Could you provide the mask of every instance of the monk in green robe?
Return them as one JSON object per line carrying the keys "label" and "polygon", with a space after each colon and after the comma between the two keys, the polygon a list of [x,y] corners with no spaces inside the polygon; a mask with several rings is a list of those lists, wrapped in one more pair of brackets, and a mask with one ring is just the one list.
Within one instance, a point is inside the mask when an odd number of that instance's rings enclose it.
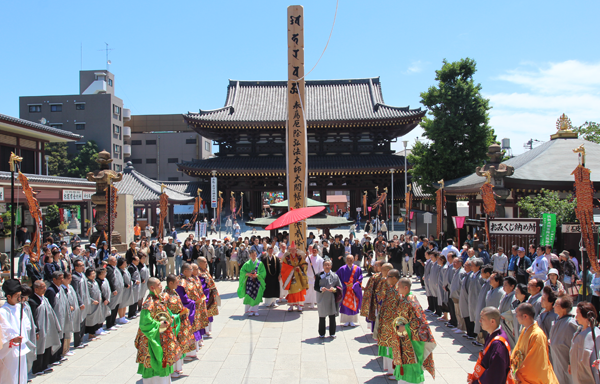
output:
{"label": "monk in green robe", "polygon": [[142,375],[144,384],[166,384],[171,382],[171,375],[174,371],[173,365],[180,359],[182,350],[176,336],[176,330],[180,328],[180,318],[168,309],[166,296],[161,292],[162,288],[159,280],[151,277],[148,282],[149,295],[144,302],[140,313],[139,328],[135,341],[135,346],[138,350],[136,360],[139,364],[138,373]]}
{"label": "monk in green robe", "polygon": [[250,259],[241,267],[239,279],[238,297],[244,299],[245,309],[245,313],[249,316],[258,316],[258,305],[262,302],[262,298],[266,287],[265,279],[266,275],[266,270],[264,264],[257,259],[257,254],[255,250],[250,250]]}

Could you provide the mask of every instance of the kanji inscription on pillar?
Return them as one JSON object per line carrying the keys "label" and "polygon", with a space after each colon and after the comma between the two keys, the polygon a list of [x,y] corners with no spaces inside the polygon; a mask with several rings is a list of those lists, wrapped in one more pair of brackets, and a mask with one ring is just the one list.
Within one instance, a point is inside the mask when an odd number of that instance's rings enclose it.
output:
{"label": "kanji inscription on pillar", "polygon": [[[288,116],[286,134],[287,144],[286,148],[287,172],[287,192],[289,208],[296,209],[306,207],[308,171],[307,166],[307,149],[306,114],[307,104],[305,95],[304,64],[304,18],[302,6],[289,6],[287,10],[288,79],[287,95],[288,105]],[[301,222],[290,225],[290,241],[294,241],[297,247],[302,250],[306,250],[306,222]]]}

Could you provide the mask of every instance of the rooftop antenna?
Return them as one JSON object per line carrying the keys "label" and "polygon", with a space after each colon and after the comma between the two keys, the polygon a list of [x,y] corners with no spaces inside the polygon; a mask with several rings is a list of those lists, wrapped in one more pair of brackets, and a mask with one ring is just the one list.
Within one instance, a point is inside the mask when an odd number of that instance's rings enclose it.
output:
{"label": "rooftop antenna", "polygon": [[530,150],[533,149],[535,143],[536,144],[544,142],[536,139],[534,139],[532,138],[523,145],[523,146],[526,150]]}
{"label": "rooftop antenna", "polygon": [[109,49],[109,44],[105,42],[106,48],[98,51],[105,51],[106,53],[106,67],[107,71],[109,70],[109,66],[111,63],[111,62],[108,57],[110,51],[115,50],[113,49]]}

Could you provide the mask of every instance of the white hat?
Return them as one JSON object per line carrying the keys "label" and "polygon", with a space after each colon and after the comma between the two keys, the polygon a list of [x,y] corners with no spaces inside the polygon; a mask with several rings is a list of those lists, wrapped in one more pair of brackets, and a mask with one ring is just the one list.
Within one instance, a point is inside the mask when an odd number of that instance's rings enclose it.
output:
{"label": "white hat", "polygon": [[555,275],[559,276],[559,273],[557,269],[553,268],[549,270],[548,275],[551,274],[557,274]]}

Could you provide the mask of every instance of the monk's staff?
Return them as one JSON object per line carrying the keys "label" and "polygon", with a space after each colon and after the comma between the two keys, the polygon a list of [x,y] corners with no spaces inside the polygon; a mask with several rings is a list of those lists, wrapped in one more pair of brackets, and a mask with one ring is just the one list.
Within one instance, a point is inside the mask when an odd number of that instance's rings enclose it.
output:
{"label": "monk's staff", "polygon": [[[598,353],[596,343],[595,329],[596,323],[597,323],[595,318],[594,317],[592,312],[588,312],[587,318],[590,324],[592,336],[592,340],[594,345],[595,359],[596,361],[598,358]],[[599,375],[600,377],[600,373],[599,371]]]}

